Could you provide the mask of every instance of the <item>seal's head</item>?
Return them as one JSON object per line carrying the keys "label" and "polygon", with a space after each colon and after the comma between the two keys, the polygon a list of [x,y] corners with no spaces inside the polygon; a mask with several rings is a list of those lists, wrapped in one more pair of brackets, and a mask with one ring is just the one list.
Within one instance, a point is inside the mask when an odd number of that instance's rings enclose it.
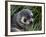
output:
{"label": "seal's head", "polygon": [[33,17],[32,19],[33,15],[33,14],[31,10],[27,9],[23,9],[20,14],[21,16],[21,21],[22,23],[27,25],[32,23],[33,21]]}

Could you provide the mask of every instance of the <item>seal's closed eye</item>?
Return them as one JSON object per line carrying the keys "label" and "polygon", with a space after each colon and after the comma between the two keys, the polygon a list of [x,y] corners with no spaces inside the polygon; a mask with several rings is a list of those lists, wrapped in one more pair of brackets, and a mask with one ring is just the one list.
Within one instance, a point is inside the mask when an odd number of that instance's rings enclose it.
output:
{"label": "seal's closed eye", "polygon": [[24,19],[24,22],[28,21],[26,20],[28,19]]}

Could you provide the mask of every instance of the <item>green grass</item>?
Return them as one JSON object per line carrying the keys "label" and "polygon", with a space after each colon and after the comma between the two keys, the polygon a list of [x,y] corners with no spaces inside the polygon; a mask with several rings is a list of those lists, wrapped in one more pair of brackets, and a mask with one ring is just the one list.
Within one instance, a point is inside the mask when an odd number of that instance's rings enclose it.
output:
{"label": "green grass", "polygon": [[40,6],[27,6],[23,5],[25,6],[19,5],[11,5],[11,16],[13,16],[18,12],[23,9],[28,9],[32,10],[33,14],[33,16],[34,22],[32,23],[33,24],[27,27],[28,29],[28,31],[37,31],[42,29],[42,7]]}

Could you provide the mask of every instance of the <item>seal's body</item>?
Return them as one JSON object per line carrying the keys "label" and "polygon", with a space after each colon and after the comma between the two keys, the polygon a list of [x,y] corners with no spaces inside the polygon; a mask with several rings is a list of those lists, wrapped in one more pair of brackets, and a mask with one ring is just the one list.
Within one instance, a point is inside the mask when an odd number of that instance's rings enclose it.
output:
{"label": "seal's body", "polygon": [[20,11],[13,16],[11,20],[11,30],[12,32],[17,31],[27,31],[27,26],[32,23],[33,19],[32,17],[33,15],[32,11],[28,9],[24,9]]}

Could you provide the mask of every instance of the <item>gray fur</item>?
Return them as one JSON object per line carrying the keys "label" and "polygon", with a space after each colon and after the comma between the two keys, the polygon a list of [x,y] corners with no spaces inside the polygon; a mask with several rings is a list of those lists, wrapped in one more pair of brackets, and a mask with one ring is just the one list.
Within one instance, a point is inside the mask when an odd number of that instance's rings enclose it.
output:
{"label": "gray fur", "polygon": [[[33,14],[31,10],[27,9],[24,9],[20,11],[13,16],[11,20],[11,30],[12,32],[17,31],[26,31],[27,30],[27,26],[31,23],[30,22],[34,21],[33,20],[32,15],[33,17]],[[21,18],[23,17],[27,19],[27,21],[25,22],[23,21],[24,19]],[[22,21],[20,20],[22,19]],[[29,21],[29,24],[28,23]]]}

